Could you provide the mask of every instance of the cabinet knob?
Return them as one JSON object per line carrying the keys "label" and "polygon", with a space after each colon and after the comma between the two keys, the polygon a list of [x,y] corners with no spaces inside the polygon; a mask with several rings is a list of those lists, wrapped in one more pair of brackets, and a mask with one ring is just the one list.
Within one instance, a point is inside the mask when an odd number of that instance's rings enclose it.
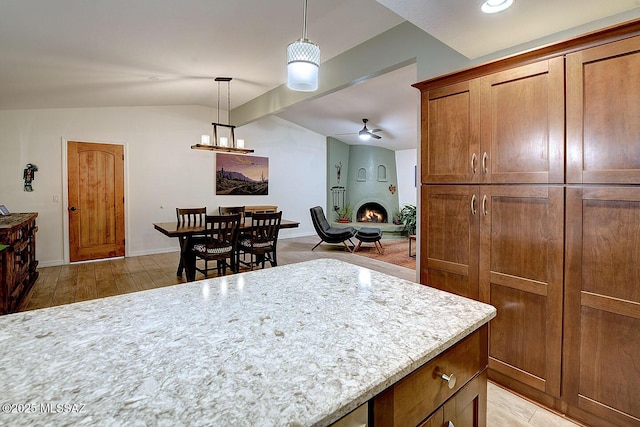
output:
{"label": "cabinet knob", "polygon": [[438,376],[444,381],[447,382],[449,389],[453,389],[455,387],[456,381],[456,377],[453,373],[449,375],[442,373],[438,372]]}

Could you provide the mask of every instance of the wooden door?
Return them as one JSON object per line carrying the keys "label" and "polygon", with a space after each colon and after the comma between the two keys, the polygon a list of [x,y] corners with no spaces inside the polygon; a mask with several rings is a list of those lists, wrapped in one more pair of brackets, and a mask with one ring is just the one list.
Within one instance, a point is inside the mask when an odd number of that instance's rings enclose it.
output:
{"label": "wooden door", "polygon": [[87,143],[69,141],[68,147],[69,246],[71,262],[125,256],[124,224],[124,157],[122,145]]}
{"label": "wooden door", "polygon": [[640,426],[640,187],[585,187],[567,189],[567,246],[564,344],[563,381],[563,397],[570,405],[568,414],[590,425]]}
{"label": "wooden door", "polygon": [[631,38],[567,55],[567,183],[640,183],[640,98],[640,36]]}
{"label": "wooden door", "polygon": [[562,325],[564,221],[564,187],[514,185],[510,186],[481,186],[480,216],[480,300],[496,307],[498,316],[490,322],[489,367],[489,378],[513,388],[513,382],[505,383],[505,379],[511,379],[549,395],[560,397]]}
{"label": "wooden door", "polygon": [[486,372],[482,372],[461,389],[451,398],[444,404],[444,426],[467,427],[485,427],[487,422],[487,379]]}
{"label": "wooden door", "polygon": [[564,59],[559,57],[496,73],[483,77],[480,84],[481,96],[481,151],[480,155],[481,181],[487,183],[564,183]]}
{"label": "wooden door", "polygon": [[477,80],[470,81],[424,92],[421,96],[422,109],[421,120],[422,138],[421,164],[422,183],[467,183],[478,182],[479,170],[478,166],[479,158],[479,93]]}
{"label": "wooden door", "polygon": [[422,201],[421,228],[422,232],[421,247],[422,258],[420,276],[421,283],[446,291],[474,299],[479,300],[478,270],[479,236],[478,185],[422,185]]}

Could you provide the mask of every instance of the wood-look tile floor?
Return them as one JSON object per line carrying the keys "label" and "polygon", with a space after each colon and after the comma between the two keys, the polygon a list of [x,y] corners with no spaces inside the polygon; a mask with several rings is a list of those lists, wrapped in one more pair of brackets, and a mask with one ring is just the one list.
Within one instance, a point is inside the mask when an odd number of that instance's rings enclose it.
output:
{"label": "wood-look tile floor", "polygon": [[[38,279],[21,306],[20,311],[32,310],[167,286],[184,283],[184,277],[176,277],[176,270],[179,257],[178,252],[86,263],[40,268]],[[487,427],[571,427],[577,425],[496,385],[489,383],[488,392],[488,414]],[[319,258],[330,258],[339,259],[368,268],[415,282],[417,273],[413,270],[346,252],[342,246],[322,244],[312,252],[311,249],[318,240],[315,236],[289,239],[281,239],[278,244],[278,264],[283,265]],[[196,279],[202,279],[202,275],[198,273]]]}

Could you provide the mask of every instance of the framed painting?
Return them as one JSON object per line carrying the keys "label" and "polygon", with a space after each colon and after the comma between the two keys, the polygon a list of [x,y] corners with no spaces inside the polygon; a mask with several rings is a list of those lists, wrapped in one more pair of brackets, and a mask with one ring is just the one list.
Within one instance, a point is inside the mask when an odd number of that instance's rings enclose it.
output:
{"label": "framed painting", "polygon": [[216,173],[215,177],[216,195],[268,195],[269,174],[268,157],[252,156],[237,154],[216,153]]}

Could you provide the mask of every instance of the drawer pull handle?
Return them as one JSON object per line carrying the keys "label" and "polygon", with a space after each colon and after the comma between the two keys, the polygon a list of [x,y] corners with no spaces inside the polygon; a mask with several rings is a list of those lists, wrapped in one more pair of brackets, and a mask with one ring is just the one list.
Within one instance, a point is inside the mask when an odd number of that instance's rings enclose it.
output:
{"label": "drawer pull handle", "polygon": [[477,212],[476,209],[475,204],[476,206],[476,195],[474,194],[472,195],[471,204],[471,214],[475,216]]}
{"label": "drawer pull handle", "polygon": [[455,427],[452,421],[448,421],[447,426],[445,427]]}
{"label": "drawer pull handle", "polygon": [[453,389],[455,386],[456,382],[456,378],[455,374],[445,375],[447,374],[442,373],[438,373],[438,375],[443,381],[447,382],[449,389]]}
{"label": "drawer pull handle", "polygon": [[475,167],[476,159],[476,154],[474,153],[472,154],[471,163],[471,173],[474,174],[476,173],[476,165]]}

